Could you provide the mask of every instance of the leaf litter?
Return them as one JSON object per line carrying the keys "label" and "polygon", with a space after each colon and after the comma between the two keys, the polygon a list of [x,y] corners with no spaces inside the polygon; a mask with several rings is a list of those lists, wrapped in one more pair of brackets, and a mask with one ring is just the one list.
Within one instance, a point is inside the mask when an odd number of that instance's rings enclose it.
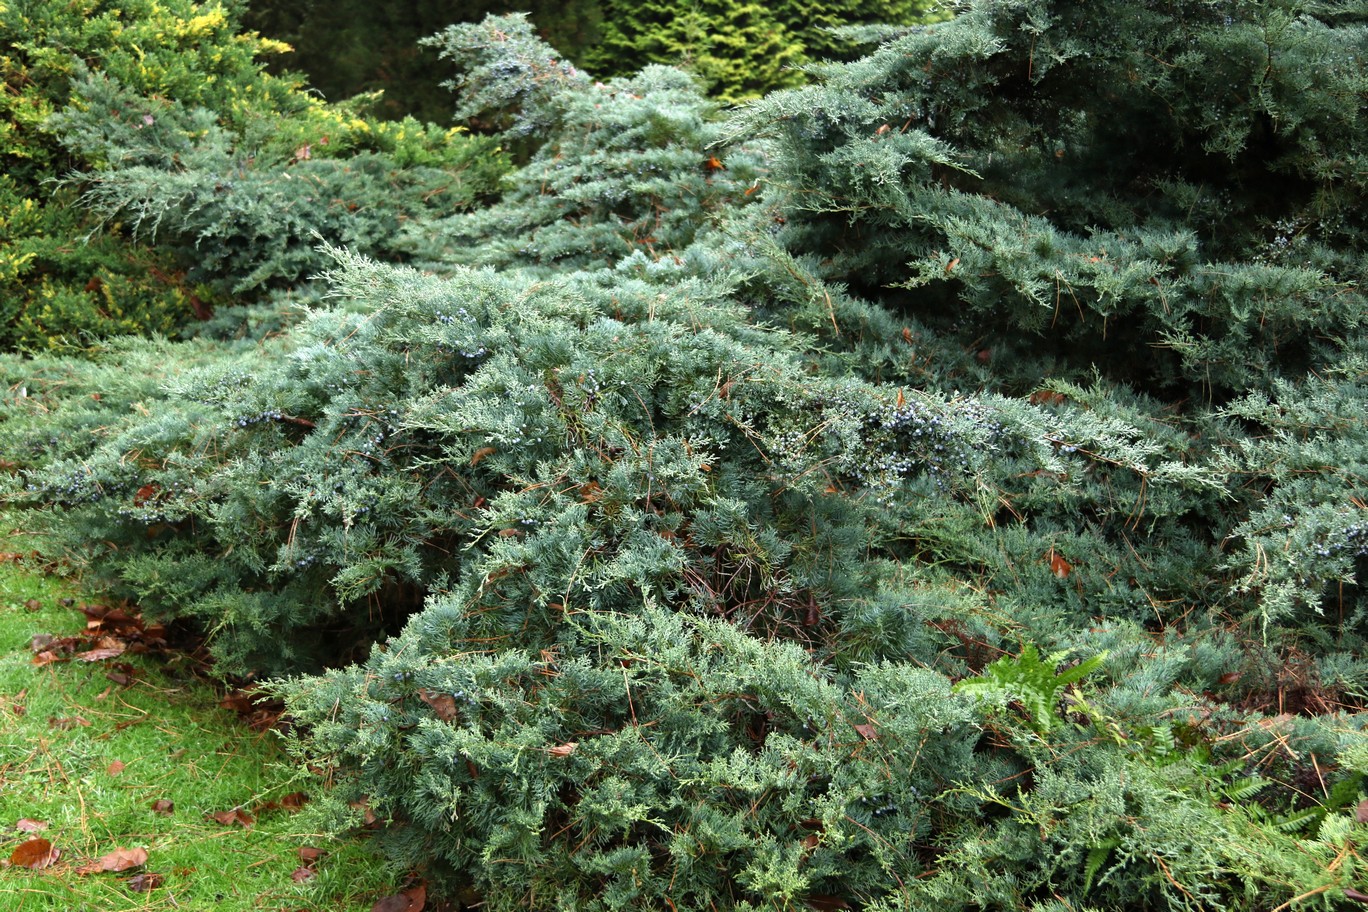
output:
{"label": "leaf litter", "polygon": [[142,866],[147,862],[148,856],[147,850],[140,848],[117,849],[97,859],[80,866],[76,869],[76,873],[82,875],[96,873],[121,872]]}
{"label": "leaf litter", "polygon": [[[30,640],[30,649],[34,653],[33,664],[41,666],[73,659],[85,662],[96,662],[116,658],[126,653],[138,653],[165,649],[167,630],[162,624],[146,624],[140,613],[123,607],[113,607],[97,604],[81,604],[75,608],[86,616],[85,629],[79,634],[58,637],[48,634],[37,634]],[[114,678],[115,682],[125,685],[131,680],[126,670],[120,675],[127,679]]]}
{"label": "leaf litter", "polygon": [[161,886],[164,882],[163,875],[152,872],[143,872],[129,878],[126,882],[130,889],[136,892],[149,892],[153,889]]}
{"label": "leaf litter", "polygon": [[255,817],[250,813],[241,807],[236,807],[229,810],[209,813],[205,818],[214,820],[224,826],[240,825],[244,828],[251,828],[255,823]]}
{"label": "leaf litter", "polygon": [[399,893],[381,898],[372,907],[371,912],[422,912],[426,904],[426,884],[421,882],[407,888]]}
{"label": "leaf litter", "polygon": [[9,866],[28,868],[34,870],[40,870],[54,864],[61,855],[61,851],[45,838],[36,837],[26,841],[13,850],[8,860]]}

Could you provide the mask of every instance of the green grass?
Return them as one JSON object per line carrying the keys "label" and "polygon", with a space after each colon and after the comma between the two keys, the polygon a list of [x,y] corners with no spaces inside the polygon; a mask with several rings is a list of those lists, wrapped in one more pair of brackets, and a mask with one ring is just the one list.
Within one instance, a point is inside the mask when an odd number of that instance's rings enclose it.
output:
{"label": "green grass", "polygon": [[[11,560],[0,561],[0,852],[5,860],[29,835],[15,829],[23,817],[49,824],[40,834],[62,852],[56,864],[41,870],[0,866],[0,907],[9,912],[48,910],[367,910],[377,898],[397,891],[395,878],[359,839],[333,839],[307,831],[308,814],[261,810],[253,827],[224,826],[205,815],[240,806],[251,810],[291,792],[318,793],[318,781],[292,764],[273,734],[255,732],[218,704],[213,688],[186,675],[181,679],[158,657],[122,655],[116,661],[134,665],[137,677],[126,687],[107,678],[111,663],[70,661],[35,667],[29,643],[36,634],[71,635],[81,631],[86,617],[58,600],[83,596],[62,582]],[[119,848],[144,848],[149,855],[145,868],[119,873],[78,874],[79,866]],[[300,884],[292,880],[302,845],[326,850],[315,877]],[[141,870],[163,875],[163,885],[145,893],[134,892],[126,881]],[[161,798],[175,802],[171,815],[156,814],[150,805]],[[0,533],[0,552],[21,550]],[[116,760],[125,765],[116,776],[109,769]]]}

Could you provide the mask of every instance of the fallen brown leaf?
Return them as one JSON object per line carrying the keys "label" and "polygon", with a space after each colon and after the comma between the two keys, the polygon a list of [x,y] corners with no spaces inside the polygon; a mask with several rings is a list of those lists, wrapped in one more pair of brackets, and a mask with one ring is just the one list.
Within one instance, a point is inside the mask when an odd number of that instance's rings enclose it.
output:
{"label": "fallen brown leaf", "polygon": [[872,741],[878,739],[878,733],[876,727],[872,724],[853,724],[855,730],[863,739]]}
{"label": "fallen brown leaf", "polygon": [[299,866],[292,872],[291,877],[296,883],[302,883],[316,876],[316,872],[312,867],[306,866]]}
{"label": "fallen brown leaf", "polygon": [[1356,821],[1360,823],[1368,823],[1368,798],[1358,804],[1356,810]]}
{"label": "fallen brown leaf", "polygon": [[148,857],[147,850],[140,848],[118,849],[102,857],[93,863],[99,866],[95,869],[101,872],[120,872],[145,865]]}
{"label": "fallen brown leaf", "polygon": [[235,712],[254,730],[263,731],[273,728],[278,724],[284,709],[283,701],[270,698],[250,688],[231,691],[220,700],[220,706]]}
{"label": "fallen brown leaf", "polygon": [[34,635],[30,642],[31,650],[35,653],[33,664],[40,666],[61,660],[75,651],[84,641],[80,638],[72,636],[58,638],[47,634]]}
{"label": "fallen brown leaf", "polygon": [[1066,401],[1066,397],[1062,393],[1046,390],[1040,390],[1030,395],[1028,401],[1034,405],[1058,405],[1062,404]]}
{"label": "fallen brown leaf", "polygon": [[78,727],[88,727],[92,723],[80,716],[62,718],[50,717],[48,723],[51,728],[62,730]]}
{"label": "fallen brown leaf", "polygon": [[90,650],[76,654],[74,658],[84,662],[94,662],[113,658],[123,654],[127,647],[127,643],[108,637],[101,637],[99,641],[100,645]]}
{"label": "fallen brown leaf", "polygon": [[129,888],[135,892],[148,892],[163,885],[164,879],[163,875],[152,872],[144,872],[133,876],[126,881]]}
{"label": "fallen brown leaf", "polygon": [[302,792],[295,792],[284,795],[280,798],[269,801],[257,807],[257,812],[262,812],[282,809],[290,811],[296,811],[302,808],[309,800],[308,796]]}
{"label": "fallen brown leaf", "polygon": [[53,846],[48,839],[38,837],[26,841],[15,848],[9,859],[9,864],[18,867],[23,867],[35,870],[46,868],[55,862],[60,856],[60,850]]}
{"label": "fallen brown leaf", "polygon": [[31,833],[43,831],[48,828],[48,823],[32,819],[24,818],[16,822],[16,829],[21,832]]}
{"label": "fallen brown leaf", "polygon": [[24,604],[25,609],[31,612],[39,611],[42,607],[42,603],[37,599],[29,599]]}
{"label": "fallen brown leaf", "polygon": [[363,816],[363,825],[368,827],[378,825],[379,821],[367,798],[363,798],[349,803],[349,807],[362,812]]}
{"label": "fallen brown leaf", "polygon": [[100,605],[83,605],[78,609],[87,616],[87,629],[93,631],[106,631],[137,636],[144,629],[141,617],[131,614],[120,608],[111,608]]}
{"label": "fallen brown leaf", "polygon": [[568,757],[575,751],[578,745],[577,742],[567,742],[551,748],[548,751],[551,755],[560,758]]}
{"label": "fallen brown leaf", "polygon": [[173,814],[175,805],[173,801],[166,799],[158,799],[152,802],[150,806],[154,813],[165,815]]}
{"label": "fallen brown leaf", "polygon": [[111,762],[107,768],[107,773],[112,777],[116,777],[120,775],[125,768],[125,764],[122,761],[116,760]]}
{"label": "fallen brown leaf", "polygon": [[256,698],[252,692],[244,690],[232,690],[221,698],[219,705],[224,708],[243,715],[248,714],[253,711]]}
{"label": "fallen brown leaf", "polygon": [[420,883],[397,894],[385,897],[377,901],[373,906],[371,912],[422,912],[426,902],[426,886]]}
{"label": "fallen brown leaf", "polygon": [[298,853],[300,860],[306,864],[311,865],[326,855],[326,851],[313,847],[305,846],[299,848]]}
{"label": "fallen brown leaf", "polygon": [[419,698],[430,706],[439,720],[447,722],[457,720],[458,714],[455,699],[448,694],[436,693],[426,689],[422,689],[418,693]]}
{"label": "fallen brown leaf", "polygon": [[235,823],[249,829],[255,822],[255,817],[239,806],[230,810],[211,813],[207,816],[225,826],[231,826]]}

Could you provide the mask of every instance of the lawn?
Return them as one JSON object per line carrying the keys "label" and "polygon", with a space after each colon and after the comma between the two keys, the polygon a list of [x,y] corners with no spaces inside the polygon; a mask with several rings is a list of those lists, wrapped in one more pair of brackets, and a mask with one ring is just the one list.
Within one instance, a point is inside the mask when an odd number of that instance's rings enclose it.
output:
{"label": "lawn", "polygon": [[[0,536],[0,828],[4,861],[30,840],[47,839],[58,855],[43,854],[40,842],[19,851],[15,863],[0,867],[0,905],[10,912],[46,910],[362,910],[400,886],[360,839],[335,840],[311,831],[308,801],[320,788],[315,778],[290,762],[273,731],[254,731],[238,714],[220,706],[221,694],[194,674],[188,657],[138,652],[138,640],[100,639],[79,606],[99,601],[24,561],[19,539]],[[33,648],[35,638],[78,636],[70,652],[44,664]],[[123,643],[129,651],[101,659]]]}

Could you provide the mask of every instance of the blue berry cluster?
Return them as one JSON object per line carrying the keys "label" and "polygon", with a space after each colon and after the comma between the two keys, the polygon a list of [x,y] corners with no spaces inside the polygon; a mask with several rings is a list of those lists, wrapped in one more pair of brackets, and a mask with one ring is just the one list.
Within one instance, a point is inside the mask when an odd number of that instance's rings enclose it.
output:
{"label": "blue berry cluster", "polygon": [[862,796],[856,801],[872,818],[877,819],[899,812],[899,805],[888,796]]}
{"label": "blue berry cluster", "polygon": [[1342,537],[1333,540],[1323,540],[1316,543],[1313,552],[1320,558],[1331,558],[1343,556],[1362,557],[1368,556],[1368,523],[1359,522],[1349,525],[1344,531]]}
{"label": "blue berry cluster", "polygon": [[279,409],[269,409],[255,414],[240,416],[232,421],[238,428],[246,428],[253,425],[269,421],[278,421],[282,419],[283,415]]}
{"label": "blue berry cluster", "polygon": [[[484,358],[488,353],[486,346],[477,343],[473,337],[467,336],[467,341],[459,343],[449,341],[450,345],[436,345],[437,350],[445,354],[456,353],[468,360],[478,360]],[[465,326],[478,328],[477,321],[465,307],[458,307],[453,314],[438,310],[434,315],[435,320],[440,324],[447,326]]]}
{"label": "blue berry cluster", "polygon": [[66,506],[99,501],[107,493],[89,471],[83,468],[77,468],[61,474],[54,479],[43,484],[30,483],[26,487],[29,492],[41,493],[48,499]]}
{"label": "blue berry cluster", "polygon": [[596,374],[596,370],[590,367],[579,380],[580,387],[583,392],[585,405],[591,407],[598,402],[603,386],[601,379]]}
{"label": "blue berry cluster", "polygon": [[[865,448],[850,472],[856,480],[872,487],[891,487],[900,481],[923,473],[944,490],[954,477],[970,474],[981,460],[984,449],[992,446],[1001,439],[1005,429],[994,410],[978,402],[956,404],[947,408],[940,408],[913,399],[869,412],[865,415],[863,434]],[[967,428],[972,436],[963,432]]]}
{"label": "blue berry cluster", "polygon": [[315,565],[318,560],[318,555],[311,553],[296,559],[292,562],[293,569],[302,570],[307,569]]}

